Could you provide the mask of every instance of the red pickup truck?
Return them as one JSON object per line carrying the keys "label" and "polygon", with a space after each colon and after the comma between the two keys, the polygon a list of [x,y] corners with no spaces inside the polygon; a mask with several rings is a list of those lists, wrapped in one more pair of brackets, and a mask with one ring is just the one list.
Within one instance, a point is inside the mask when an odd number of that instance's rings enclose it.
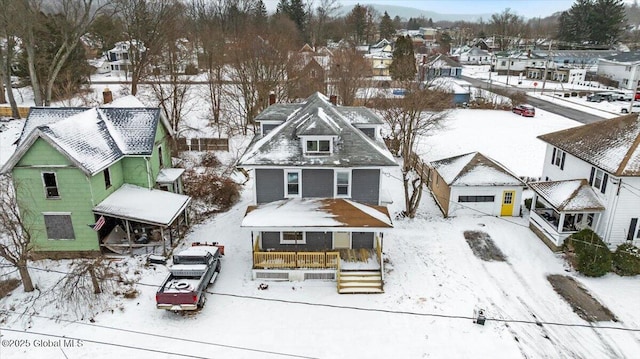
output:
{"label": "red pickup truck", "polygon": [[172,264],[169,268],[170,272],[156,293],[156,301],[158,309],[164,309],[174,311],[196,310],[204,306],[205,300],[205,292],[208,286],[216,280],[221,268],[221,263],[220,258],[224,247],[213,244],[209,245],[205,244],[197,244],[172,256]]}

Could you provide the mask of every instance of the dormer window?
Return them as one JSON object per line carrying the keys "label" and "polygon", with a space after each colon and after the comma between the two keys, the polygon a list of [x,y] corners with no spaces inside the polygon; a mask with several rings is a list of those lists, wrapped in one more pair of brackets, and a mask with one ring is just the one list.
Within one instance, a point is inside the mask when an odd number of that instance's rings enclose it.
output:
{"label": "dormer window", "polygon": [[331,140],[327,139],[328,140],[321,140],[316,139],[312,140],[306,140],[305,147],[305,154],[312,154],[310,155],[319,154],[319,155],[326,154],[331,154]]}

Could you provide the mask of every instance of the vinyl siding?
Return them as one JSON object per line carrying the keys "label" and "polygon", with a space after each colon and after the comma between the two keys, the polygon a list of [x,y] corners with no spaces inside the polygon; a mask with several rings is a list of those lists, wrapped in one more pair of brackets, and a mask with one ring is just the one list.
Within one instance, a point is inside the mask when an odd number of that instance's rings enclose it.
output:
{"label": "vinyl siding", "polygon": [[262,249],[264,250],[269,249],[281,251],[323,251],[332,249],[332,232],[306,232],[306,244],[280,244],[280,232],[261,232],[262,244]]}
{"label": "vinyl siding", "polygon": [[370,249],[374,248],[374,232],[352,232],[352,249],[358,249],[363,248]]}
{"label": "vinyl siding", "polygon": [[282,169],[255,169],[255,182],[256,200],[258,204],[271,202],[284,199],[284,173]]}
{"label": "vinyl siding", "polygon": [[334,171],[329,169],[304,169],[302,172],[302,198],[316,198],[333,197],[333,189]]}
{"label": "vinyl siding", "polygon": [[352,172],[352,188],[351,192],[353,200],[363,203],[377,205],[379,204],[380,180],[380,170],[376,169],[354,169]]}

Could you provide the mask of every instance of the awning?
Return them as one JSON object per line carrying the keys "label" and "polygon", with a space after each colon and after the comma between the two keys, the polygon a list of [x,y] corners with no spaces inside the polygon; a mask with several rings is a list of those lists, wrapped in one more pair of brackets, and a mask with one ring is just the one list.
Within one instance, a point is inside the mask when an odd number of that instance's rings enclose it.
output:
{"label": "awning", "polygon": [[605,211],[605,207],[592,188],[585,179],[579,179],[577,180],[557,181],[535,182],[528,184],[530,188],[546,201],[555,209],[561,212]]}
{"label": "awning", "polygon": [[267,230],[281,228],[350,228],[365,231],[375,229],[394,228],[386,207],[366,205],[346,199],[316,199],[289,199],[262,204],[255,206],[249,206],[240,227],[246,227]]}
{"label": "awning", "polygon": [[157,183],[162,184],[171,184],[175,182],[185,171],[185,169],[179,168],[165,168],[160,170],[156,180]]}
{"label": "awning", "polygon": [[129,184],[124,184],[117,190],[96,206],[93,210],[95,214],[124,219],[164,227],[171,225],[176,218],[185,210],[191,199],[189,196],[182,195],[160,190],[144,188]]}

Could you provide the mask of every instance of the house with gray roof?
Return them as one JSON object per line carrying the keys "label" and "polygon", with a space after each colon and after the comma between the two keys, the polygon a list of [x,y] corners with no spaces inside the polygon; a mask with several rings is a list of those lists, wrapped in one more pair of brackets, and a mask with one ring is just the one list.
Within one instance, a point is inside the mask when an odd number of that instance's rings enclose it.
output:
{"label": "house with gray roof", "polygon": [[377,115],[367,108],[338,106],[336,96],[329,98],[317,92],[299,104],[272,104],[255,118],[260,130],[237,163],[237,167],[250,176],[254,183],[253,204],[248,207],[242,226],[251,229],[251,244],[253,248],[253,278],[263,280],[296,280],[319,279],[337,281],[339,293],[379,293],[383,291],[384,262],[382,256],[383,232],[393,227],[381,186],[384,169],[398,165],[386,146],[379,132],[383,122]]}
{"label": "house with gray roof", "polygon": [[445,217],[467,215],[519,216],[522,198],[522,189],[527,186],[514,174],[500,163],[478,152],[473,152],[430,162],[430,176],[428,185],[435,200]]}
{"label": "house with gray roof", "polygon": [[159,109],[146,107],[131,95],[96,108],[65,108],[33,107],[30,111],[17,144],[16,150],[0,170],[12,176],[23,219],[31,228],[35,253],[42,257],[65,257],[92,256],[108,252],[133,252],[134,248],[145,247],[164,251],[167,241],[172,242],[171,234],[181,222],[186,221],[185,210],[190,201],[189,197],[182,194],[181,176],[184,169],[171,169],[170,142],[173,131]]}
{"label": "house with gray roof", "polygon": [[543,181],[528,184],[534,192],[530,214],[529,226],[549,247],[555,250],[559,248],[567,237],[583,228],[589,228],[599,235],[609,246],[614,247],[623,243],[640,244],[640,121],[637,114],[628,115],[538,136],[547,145],[542,175]]}

